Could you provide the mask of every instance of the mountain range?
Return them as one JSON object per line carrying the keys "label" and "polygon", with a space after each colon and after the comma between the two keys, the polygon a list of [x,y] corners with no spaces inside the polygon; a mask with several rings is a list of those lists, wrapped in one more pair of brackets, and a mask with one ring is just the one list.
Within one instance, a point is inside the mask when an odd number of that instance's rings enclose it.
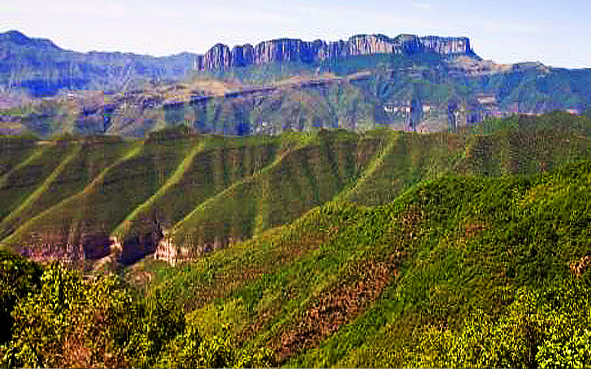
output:
{"label": "mountain range", "polygon": [[195,132],[235,135],[278,134],[287,130],[306,131],[322,128],[343,128],[356,131],[384,127],[425,131],[455,130],[457,126],[482,121],[488,117],[502,117],[517,113],[538,114],[560,109],[576,114],[584,113],[591,105],[591,69],[574,70],[547,67],[539,63],[499,64],[481,59],[472,49],[468,38],[403,35],[392,38],[382,35],[356,35],[345,41],[327,42],[320,40],[310,42],[294,39],[280,39],[233,47],[217,44],[203,55],[185,53],[161,58],[131,54],[90,52],[80,53],[61,49],[49,40],[30,38],[16,31],[0,34],[0,133],[32,133],[41,137],[63,134],[110,134],[142,138],[152,131],[181,124],[190,126]]}
{"label": "mountain range", "polygon": [[480,59],[465,38],[364,35],[336,42],[283,39],[231,48],[219,44],[203,55],[184,54],[162,58],[115,53],[78,53],[61,49],[48,40],[32,39],[14,31],[0,35],[0,359],[0,367],[554,367],[589,367],[591,363],[591,228],[591,71],[552,68],[536,63],[502,65]]}
{"label": "mountain range", "polygon": [[379,34],[375,35],[357,35],[350,38],[346,41],[327,42],[322,40],[307,42],[297,39],[278,39],[259,43],[255,46],[248,44],[234,47],[230,50],[228,46],[219,43],[213,47],[203,56],[197,56],[197,65],[199,70],[205,71],[222,70],[227,68],[287,62],[299,62],[307,64],[314,64],[332,62],[352,56],[381,54],[400,55],[407,55],[419,53],[432,53],[443,56],[452,56],[467,55],[479,59],[470,48],[470,42],[468,38],[446,38],[434,36],[420,37],[413,35],[400,35],[394,38]]}

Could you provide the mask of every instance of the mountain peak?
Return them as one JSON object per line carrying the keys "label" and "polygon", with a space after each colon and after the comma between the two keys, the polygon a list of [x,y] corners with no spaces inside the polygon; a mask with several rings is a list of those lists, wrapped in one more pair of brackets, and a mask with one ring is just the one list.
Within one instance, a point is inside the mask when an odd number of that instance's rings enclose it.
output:
{"label": "mountain peak", "polygon": [[4,33],[0,33],[0,42],[7,42],[15,45],[22,46],[33,46],[52,49],[61,49],[51,41],[47,39],[39,38],[32,38],[27,36],[19,31],[15,30],[10,30]]}
{"label": "mountain peak", "polygon": [[22,33],[16,30],[10,30],[3,34],[0,34],[4,38],[12,42],[17,44],[22,45],[29,43],[31,39]]}

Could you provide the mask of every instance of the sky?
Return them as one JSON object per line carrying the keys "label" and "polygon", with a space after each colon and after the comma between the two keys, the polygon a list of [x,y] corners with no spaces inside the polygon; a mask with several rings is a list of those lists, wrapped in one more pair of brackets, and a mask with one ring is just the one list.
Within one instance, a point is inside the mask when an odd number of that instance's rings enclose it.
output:
{"label": "sky", "polygon": [[356,0],[322,0],[318,1],[282,0],[164,0],[0,0],[0,31],[17,30],[31,37],[48,38],[64,49],[79,51],[116,51],[163,56],[186,51],[202,54],[218,42],[231,46],[286,37],[309,41],[317,39],[332,41],[348,38],[353,35],[379,33],[393,37],[403,33],[420,35],[457,36],[469,36],[474,51],[485,59],[501,63],[537,61],[553,67],[591,68],[591,45],[587,39],[591,34],[591,0]]}

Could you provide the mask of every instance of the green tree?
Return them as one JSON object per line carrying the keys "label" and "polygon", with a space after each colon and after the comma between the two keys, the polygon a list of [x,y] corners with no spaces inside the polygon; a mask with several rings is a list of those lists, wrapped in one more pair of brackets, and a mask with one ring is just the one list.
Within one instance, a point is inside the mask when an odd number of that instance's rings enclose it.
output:
{"label": "green tree", "polygon": [[21,257],[0,249],[0,325],[3,329],[0,332],[0,345],[7,343],[10,339],[12,335],[12,328],[14,321],[11,315],[13,310],[19,299],[25,298],[30,293],[37,291],[40,285],[41,281],[42,270],[40,266]]}
{"label": "green tree", "polygon": [[121,345],[126,341],[127,332],[132,328],[126,320],[128,308],[132,303],[132,299],[113,277],[106,278],[90,283],[85,283],[78,272],[66,270],[57,264],[53,264],[46,269],[41,278],[41,288],[39,292],[19,301],[12,314],[14,321],[14,330],[12,339],[4,356],[4,366],[49,367],[95,366],[99,365],[121,366],[125,364]]}

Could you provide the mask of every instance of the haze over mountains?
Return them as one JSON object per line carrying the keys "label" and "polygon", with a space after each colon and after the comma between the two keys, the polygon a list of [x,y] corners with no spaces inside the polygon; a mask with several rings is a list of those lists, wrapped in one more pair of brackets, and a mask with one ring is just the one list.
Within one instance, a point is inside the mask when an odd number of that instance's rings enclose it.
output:
{"label": "haze over mountains", "polygon": [[145,80],[175,80],[185,77],[193,66],[195,55],[183,54],[160,58],[133,54],[98,52],[81,53],[62,49],[47,39],[30,38],[17,31],[10,31],[0,35],[0,84],[4,89],[23,88],[33,96],[38,97],[55,95],[60,89],[79,90],[93,90],[114,91],[123,89],[136,81]]}
{"label": "haze over mountains", "polygon": [[82,134],[112,134],[143,138],[148,132],[181,124],[189,126],[197,132],[236,135],[277,134],[287,130],[301,131],[338,127],[357,131],[381,127],[427,131],[453,130],[457,126],[481,121],[490,116],[502,117],[515,113],[537,114],[559,109],[580,115],[591,105],[591,69],[573,70],[547,67],[538,63],[502,65],[480,59],[467,38],[403,35],[392,38],[384,35],[357,35],[345,41],[327,42],[320,40],[309,42],[293,39],[280,39],[230,48],[218,43],[203,55],[185,53],[161,58],[131,54],[91,52],[79,53],[60,49],[49,40],[29,38],[15,30],[0,35],[0,67],[1,105],[8,109],[0,113],[0,132],[9,133],[29,132],[42,137],[65,133]]}

